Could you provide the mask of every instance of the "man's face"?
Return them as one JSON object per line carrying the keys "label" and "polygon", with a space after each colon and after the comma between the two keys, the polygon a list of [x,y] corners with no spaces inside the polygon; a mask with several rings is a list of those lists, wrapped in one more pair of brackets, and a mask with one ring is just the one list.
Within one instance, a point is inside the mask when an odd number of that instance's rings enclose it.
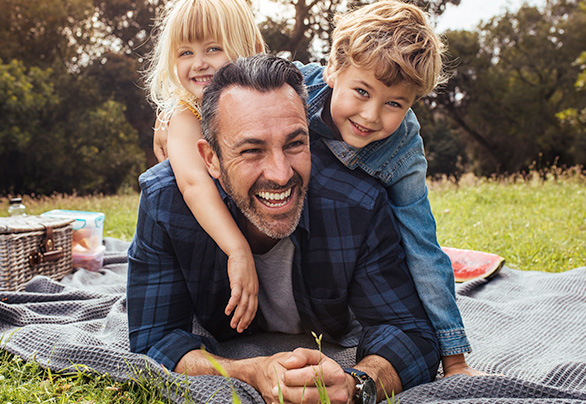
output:
{"label": "man's face", "polygon": [[286,237],[294,231],[299,221],[310,176],[311,162],[307,121],[302,101],[292,87],[285,85],[279,89],[263,93],[251,89],[236,87],[229,88],[220,96],[218,117],[219,121],[218,142],[222,156],[220,162],[216,157],[216,174],[225,190],[233,199],[240,210],[253,226],[248,226],[248,238],[258,235],[278,239]]}

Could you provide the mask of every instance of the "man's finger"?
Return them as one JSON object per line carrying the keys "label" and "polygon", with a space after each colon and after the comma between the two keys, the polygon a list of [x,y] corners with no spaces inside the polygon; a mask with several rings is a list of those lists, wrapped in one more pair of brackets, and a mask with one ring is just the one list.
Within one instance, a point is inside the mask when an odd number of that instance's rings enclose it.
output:
{"label": "man's finger", "polygon": [[288,369],[299,368],[306,366],[314,365],[318,365],[324,357],[324,356],[320,351],[303,348],[298,348],[293,351],[291,356],[283,363],[283,366]]}

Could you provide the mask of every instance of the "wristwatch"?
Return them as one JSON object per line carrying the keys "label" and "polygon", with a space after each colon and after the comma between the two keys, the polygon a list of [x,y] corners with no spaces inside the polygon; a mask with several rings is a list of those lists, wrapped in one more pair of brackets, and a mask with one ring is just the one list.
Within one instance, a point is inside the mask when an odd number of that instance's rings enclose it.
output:
{"label": "wristwatch", "polygon": [[356,389],[354,397],[354,403],[359,404],[376,404],[377,402],[376,385],[373,379],[364,372],[353,368],[343,368],[344,372],[350,374],[355,378],[356,382]]}

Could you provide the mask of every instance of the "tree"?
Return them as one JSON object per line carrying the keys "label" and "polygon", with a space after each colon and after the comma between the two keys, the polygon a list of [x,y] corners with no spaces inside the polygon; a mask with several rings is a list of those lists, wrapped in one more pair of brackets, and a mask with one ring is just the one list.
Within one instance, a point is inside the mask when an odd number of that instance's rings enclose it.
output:
{"label": "tree", "polygon": [[55,74],[52,69],[28,68],[21,62],[14,60],[8,64],[0,63],[0,112],[3,116],[0,126],[0,193],[31,193],[50,194],[54,192],[69,192],[76,190],[82,193],[100,192],[113,193],[132,176],[132,184],[144,166],[143,154],[137,146],[137,134],[124,117],[124,105],[111,100],[101,100],[97,84],[90,78],[75,74],[65,75]]}
{"label": "tree", "polygon": [[[331,40],[330,36],[334,28],[333,18],[336,13],[344,12],[364,4],[372,3],[374,1],[318,0],[272,0],[273,2],[287,5],[292,13],[285,13],[288,17],[277,18],[276,16],[269,16],[260,25],[263,36],[271,51],[303,62],[314,61],[322,61],[329,51]],[[440,15],[445,9],[446,4],[451,3],[457,6],[461,0],[418,0],[414,3],[428,10],[434,16]]]}
{"label": "tree", "polygon": [[435,107],[455,122],[466,139],[467,151],[478,174],[489,174],[493,172],[514,171],[525,169],[537,161],[545,165],[558,161],[564,164],[584,163],[583,157],[572,151],[577,137],[560,124],[555,114],[569,105],[575,105],[579,97],[573,87],[578,71],[574,62],[586,43],[586,14],[575,1],[558,0],[547,3],[544,11],[525,5],[515,14],[509,12],[492,20],[475,33],[461,31],[448,33],[450,54],[458,61],[453,76],[443,92],[428,101],[430,107]]}

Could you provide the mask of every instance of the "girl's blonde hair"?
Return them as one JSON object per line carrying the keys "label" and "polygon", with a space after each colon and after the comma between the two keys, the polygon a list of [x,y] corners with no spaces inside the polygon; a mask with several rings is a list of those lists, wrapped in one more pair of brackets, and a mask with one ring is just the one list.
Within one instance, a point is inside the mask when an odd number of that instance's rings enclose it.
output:
{"label": "girl's blonde hair", "polygon": [[157,18],[153,32],[155,46],[148,59],[148,66],[144,73],[150,101],[156,106],[159,118],[166,123],[181,100],[199,111],[199,100],[182,86],[176,72],[175,66],[177,54],[176,50],[181,44],[212,39],[220,43],[231,59],[248,56],[265,52],[265,44],[259,29],[255,23],[251,9],[244,0],[177,0],[169,3],[161,15]]}
{"label": "girl's blonde hair", "polygon": [[445,51],[445,45],[429,24],[427,16],[419,7],[399,0],[381,0],[370,5],[364,6],[343,16],[339,17],[333,35],[332,47],[328,63],[327,75],[333,76],[351,65],[374,71],[376,78],[388,86],[404,81],[416,86],[418,96],[423,96],[433,91],[435,87],[445,81],[442,58]]}

